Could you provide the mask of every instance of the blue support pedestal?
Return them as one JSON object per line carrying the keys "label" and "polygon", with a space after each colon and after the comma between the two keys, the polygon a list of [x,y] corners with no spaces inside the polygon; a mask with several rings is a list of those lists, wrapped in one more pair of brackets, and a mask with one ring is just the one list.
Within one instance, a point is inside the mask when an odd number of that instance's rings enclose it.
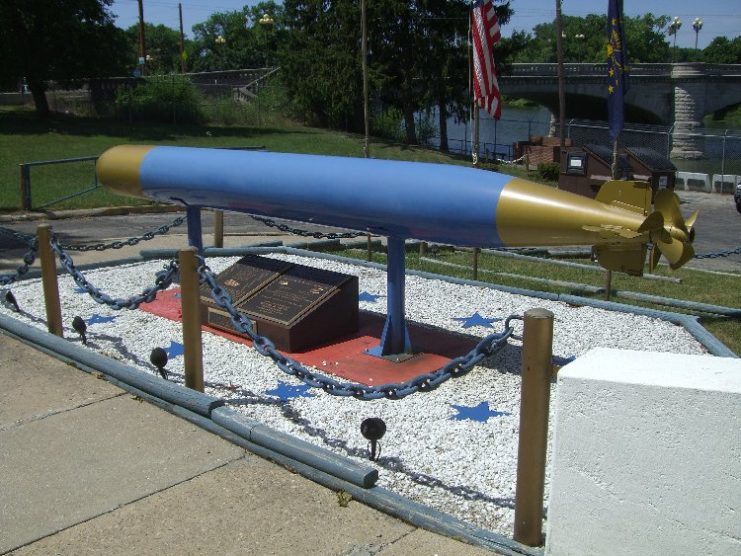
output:
{"label": "blue support pedestal", "polygon": [[187,206],[186,210],[188,233],[188,242],[190,246],[197,248],[199,254],[203,255],[202,227],[201,224],[201,214],[200,207],[191,206]]}
{"label": "blue support pedestal", "polygon": [[388,237],[387,272],[387,315],[381,339],[380,345],[367,351],[369,354],[383,357],[405,355],[412,354],[412,349],[410,339],[405,319],[405,239],[396,237]]}

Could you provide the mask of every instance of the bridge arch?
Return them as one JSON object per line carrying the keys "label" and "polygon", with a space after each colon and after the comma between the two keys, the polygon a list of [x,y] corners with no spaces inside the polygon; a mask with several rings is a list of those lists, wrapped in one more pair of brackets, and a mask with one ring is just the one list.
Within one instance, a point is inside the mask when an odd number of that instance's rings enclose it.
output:
{"label": "bridge arch", "polygon": [[[662,124],[674,127],[674,141],[671,156],[681,158],[698,158],[703,156],[702,141],[703,121],[704,115],[741,103],[741,65],[727,64],[680,63],[676,64],[636,64],[631,67],[629,88],[625,98],[625,121],[646,124]],[[606,87],[607,64],[565,64],[566,118],[607,120]],[[546,107],[554,114],[558,114],[558,93],[557,64],[513,64],[511,73],[500,78],[501,92],[508,96],[529,99]]]}

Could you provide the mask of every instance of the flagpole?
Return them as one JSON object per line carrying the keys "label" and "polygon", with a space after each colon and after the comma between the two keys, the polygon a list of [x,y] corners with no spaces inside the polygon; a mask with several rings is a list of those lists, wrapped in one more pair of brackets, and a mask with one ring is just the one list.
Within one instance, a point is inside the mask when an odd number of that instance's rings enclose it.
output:
{"label": "flagpole", "polygon": [[472,151],[472,165],[477,166],[477,159],[476,154],[478,146],[478,113],[477,106],[473,99],[472,76],[472,52],[473,46],[472,35],[471,12],[474,0],[471,0],[470,5],[468,21],[468,96],[471,108],[469,119],[472,123],[471,127],[472,133],[471,139]]}

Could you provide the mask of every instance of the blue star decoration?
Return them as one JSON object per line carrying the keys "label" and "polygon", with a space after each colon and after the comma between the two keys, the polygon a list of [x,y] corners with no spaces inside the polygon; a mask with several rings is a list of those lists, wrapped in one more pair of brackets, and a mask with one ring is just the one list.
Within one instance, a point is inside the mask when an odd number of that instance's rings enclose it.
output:
{"label": "blue star decoration", "polygon": [[379,296],[377,295],[372,294],[366,291],[364,291],[359,293],[358,300],[361,301],[372,302],[376,302]]}
{"label": "blue star decoration", "polygon": [[500,318],[488,318],[482,317],[477,311],[474,314],[468,317],[457,317],[452,320],[456,320],[462,323],[462,327],[465,329],[475,326],[481,326],[489,328],[492,328],[491,323],[503,320]]}
{"label": "blue star decoration", "polygon": [[451,405],[458,413],[450,417],[450,419],[457,420],[470,420],[480,422],[486,422],[491,417],[507,416],[511,413],[490,410],[488,402],[482,402],[476,406],[471,407],[452,404]]}
{"label": "blue star decoration", "polygon": [[179,356],[184,354],[184,348],[183,344],[176,342],[171,340],[170,346],[165,349],[169,359]]}
{"label": "blue star decoration", "polygon": [[87,321],[87,325],[101,324],[108,323],[115,321],[115,320],[120,317],[116,316],[102,316],[98,314],[93,314]]}
{"label": "blue star decoration", "polygon": [[266,394],[280,398],[282,400],[287,400],[300,397],[315,397],[315,395],[308,392],[311,387],[305,384],[299,385],[293,385],[280,381],[279,380],[278,385],[275,389],[265,391]]}

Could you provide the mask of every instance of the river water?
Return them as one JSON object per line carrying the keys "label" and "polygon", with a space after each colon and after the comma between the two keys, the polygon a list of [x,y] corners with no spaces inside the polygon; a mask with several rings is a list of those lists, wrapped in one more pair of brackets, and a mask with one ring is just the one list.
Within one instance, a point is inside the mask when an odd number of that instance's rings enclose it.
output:
{"label": "river water", "polygon": [[[517,141],[526,141],[530,136],[541,135],[547,135],[550,127],[550,111],[544,107],[522,108],[509,108],[503,104],[501,120],[496,121],[484,111],[480,111],[480,148],[482,155],[491,155],[496,154],[497,158],[511,159],[513,143]],[[471,153],[471,146],[472,125],[470,121],[458,122],[454,117],[450,117],[447,122],[448,130],[448,141],[450,151],[458,153]],[[437,127],[438,116],[436,107],[430,114],[431,122],[435,124],[437,134],[427,142],[430,146],[439,147],[439,131]]]}

